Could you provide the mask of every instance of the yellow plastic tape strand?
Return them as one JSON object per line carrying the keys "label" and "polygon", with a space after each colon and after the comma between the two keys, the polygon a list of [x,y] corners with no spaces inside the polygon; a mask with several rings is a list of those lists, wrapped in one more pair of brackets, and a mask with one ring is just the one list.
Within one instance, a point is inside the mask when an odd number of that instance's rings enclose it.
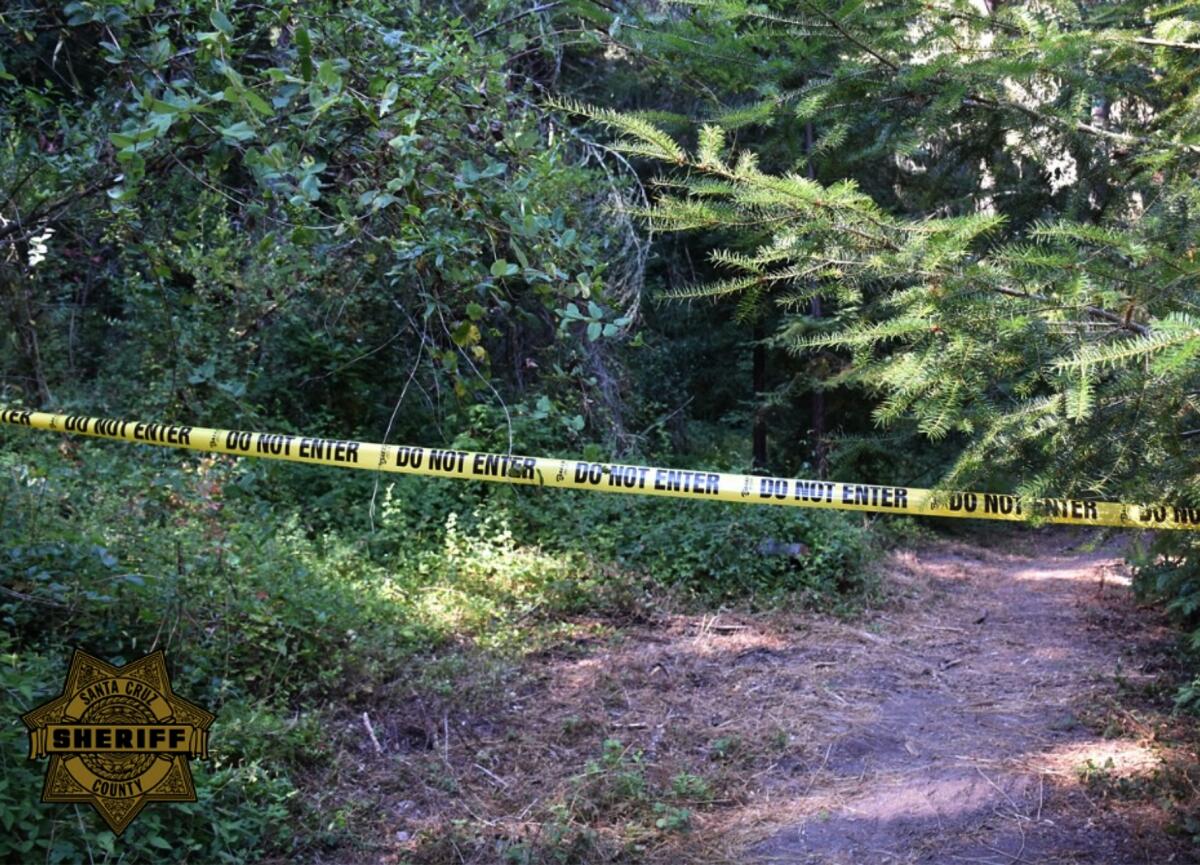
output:
{"label": "yellow plastic tape strand", "polygon": [[1036,517],[1052,523],[1149,529],[1200,530],[1200,508],[1169,505],[1138,505],[1070,499],[1026,499],[1004,494],[936,491],[916,488],[769,477],[466,451],[456,449],[390,445],[296,435],[261,433],[34,412],[0,409],[0,423],[109,439],[249,457],[437,477],[709,501],[944,517],[1020,521]]}

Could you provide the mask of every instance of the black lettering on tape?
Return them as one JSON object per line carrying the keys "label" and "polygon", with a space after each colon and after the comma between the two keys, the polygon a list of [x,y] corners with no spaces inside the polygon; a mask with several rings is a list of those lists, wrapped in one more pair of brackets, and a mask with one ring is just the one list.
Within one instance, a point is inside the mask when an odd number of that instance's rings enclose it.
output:
{"label": "black lettering on tape", "polygon": [[252,440],[251,434],[247,432],[229,431],[226,434],[225,445],[226,449],[236,451],[249,452],[251,448]]}
{"label": "black lettering on tape", "polygon": [[0,412],[0,422],[15,425],[31,426],[31,419],[32,411],[7,409]]}

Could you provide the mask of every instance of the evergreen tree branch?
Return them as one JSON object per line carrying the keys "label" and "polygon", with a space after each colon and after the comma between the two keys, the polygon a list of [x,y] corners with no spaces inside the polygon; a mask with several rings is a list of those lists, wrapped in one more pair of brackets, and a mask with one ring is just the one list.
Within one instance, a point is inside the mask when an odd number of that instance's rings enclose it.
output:
{"label": "evergreen tree branch", "polygon": [[1074,123],[1036,110],[1012,101],[991,99],[977,95],[965,97],[962,103],[968,107],[977,107],[997,111],[1010,110],[1019,112],[1049,125],[1069,129],[1113,141],[1121,144],[1180,150],[1192,154],[1200,154],[1200,146],[1178,142],[1162,141],[1158,139],[1107,130],[1080,120]]}
{"label": "evergreen tree branch", "polygon": [[804,0],[804,4],[818,15],[823,18],[847,40],[886,66],[894,72],[899,72],[899,65],[887,59],[870,46],[853,35],[834,17],[813,3]]}
{"label": "evergreen tree branch", "polygon": [[[1081,308],[1088,314],[1111,322],[1118,325],[1123,329],[1128,330],[1143,336],[1150,336],[1152,330],[1146,326],[1128,319],[1127,317],[1092,305],[1086,305]],[[1052,299],[1042,294],[1018,291],[1000,286],[991,286],[989,290],[1008,296],[1048,303],[1053,303]]]}

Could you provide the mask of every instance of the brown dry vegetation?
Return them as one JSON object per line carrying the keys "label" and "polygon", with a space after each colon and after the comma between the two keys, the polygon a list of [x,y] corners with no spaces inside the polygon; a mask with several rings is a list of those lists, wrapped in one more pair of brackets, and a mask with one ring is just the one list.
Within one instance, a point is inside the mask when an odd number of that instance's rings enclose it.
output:
{"label": "brown dry vegetation", "polygon": [[340,813],[361,846],[323,853],[325,860],[400,863],[744,862],[781,863],[1149,863],[1194,861],[1189,842],[1171,829],[1190,814],[1197,794],[1190,762],[1194,725],[1169,715],[1171,632],[1155,612],[1134,603],[1117,546],[1080,551],[1085,535],[1025,529],[994,537],[989,546],[941,541],[881,561],[885,591],[882,601],[852,621],[811,614],[663,614],[645,623],[577,621],[566,639],[510,663],[465,654],[401,676],[362,713],[348,712],[338,727],[338,769],[307,780],[321,811]]}

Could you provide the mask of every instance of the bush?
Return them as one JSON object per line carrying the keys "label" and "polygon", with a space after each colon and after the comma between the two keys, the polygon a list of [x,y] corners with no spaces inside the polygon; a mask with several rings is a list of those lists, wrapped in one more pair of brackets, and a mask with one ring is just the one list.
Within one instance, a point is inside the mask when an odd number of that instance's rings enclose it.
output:
{"label": "bush", "polygon": [[[809,604],[828,603],[840,594],[864,590],[872,535],[861,517],[833,512],[765,507],[743,507],[715,502],[679,502],[674,500],[556,491],[533,497],[510,497],[509,507],[519,514],[527,532],[537,536],[550,549],[582,549],[597,559],[648,575],[656,583],[678,587],[705,601],[740,600],[768,603],[790,596]],[[763,553],[759,546],[769,541],[806,544],[809,552],[799,557]]]}
{"label": "bush", "polygon": [[[1129,558],[1134,567],[1134,587],[1140,599],[1152,599],[1164,602],[1167,611],[1183,627],[1189,631],[1186,648],[1194,668],[1200,655],[1200,540],[1181,532],[1164,532],[1148,544],[1134,547]],[[1176,697],[1176,704],[1178,709],[1200,714],[1200,675],[1182,687]]]}

